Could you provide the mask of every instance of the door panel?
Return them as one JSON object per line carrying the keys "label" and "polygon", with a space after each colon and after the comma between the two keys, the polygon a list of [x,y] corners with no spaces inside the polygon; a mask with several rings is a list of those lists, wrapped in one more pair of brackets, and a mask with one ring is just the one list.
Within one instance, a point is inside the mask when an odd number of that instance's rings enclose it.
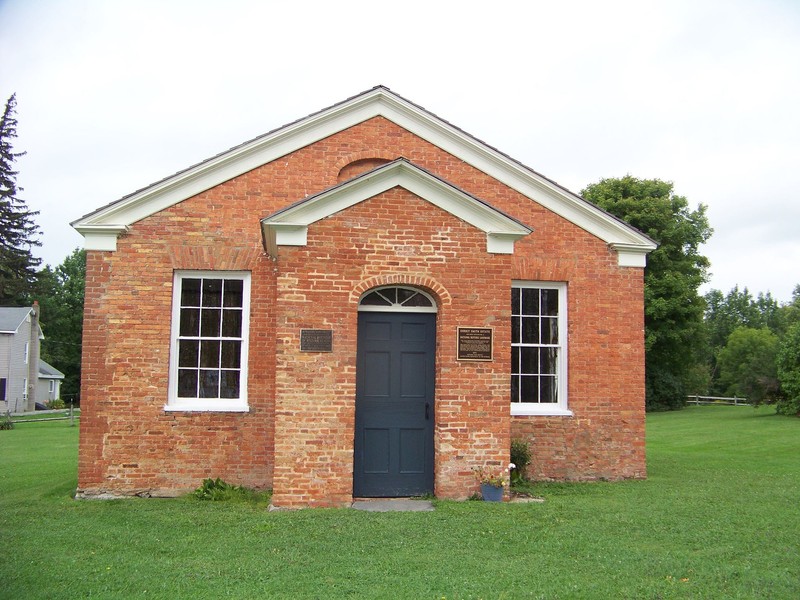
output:
{"label": "door panel", "polygon": [[433,492],[433,416],[435,372],[435,314],[361,312],[359,318],[357,361],[356,426],[354,445],[354,495],[358,497],[388,497],[419,495]]}

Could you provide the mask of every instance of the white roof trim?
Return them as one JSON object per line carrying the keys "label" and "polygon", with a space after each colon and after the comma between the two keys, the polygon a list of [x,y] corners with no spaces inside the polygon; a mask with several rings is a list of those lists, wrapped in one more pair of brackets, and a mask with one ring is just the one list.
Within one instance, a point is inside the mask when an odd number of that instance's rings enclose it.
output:
{"label": "white roof trim", "polygon": [[85,249],[90,250],[116,251],[118,236],[129,229],[128,225],[78,224],[73,224],[73,227],[85,237]]}
{"label": "white roof trim", "polygon": [[272,258],[277,258],[277,247],[283,245],[301,246],[307,244],[307,229],[309,225],[377,195],[398,186],[409,191],[479,229],[487,233],[487,252],[512,254],[514,241],[531,233],[531,229],[487,204],[404,159],[399,159],[306,199],[261,220],[265,249]]}
{"label": "white roof trim", "polygon": [[257,138],[123,198],[75,221],[72,225],[81,233],[90,225],[124,227],[199,193],[296,150],[376,116],[382,116],[477,168],[608,243],[634,246],[646,253],[656,248],[656,244],[648,237],[602,210],[434,115],[383,87],[379,86],[331,107]]}

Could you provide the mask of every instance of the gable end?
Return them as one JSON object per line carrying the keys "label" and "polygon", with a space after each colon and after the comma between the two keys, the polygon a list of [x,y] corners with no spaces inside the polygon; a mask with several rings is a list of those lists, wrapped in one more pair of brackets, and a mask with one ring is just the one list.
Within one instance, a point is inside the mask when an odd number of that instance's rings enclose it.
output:
{"label": "gable end", "polygon": [[307,229],[309,225],[395,187],[401,187],[485,232],[487,237],[487,253],[511,254],[516,240],[531,233],[532,229],[486,203],[406,160],[401,158],[292,205],[261,220],[264,249],[271,258],[276,259],[279,245],[303,246],[307,244]]}
{"label": "gable end", "polygon": [[110,238],[135,222],[298,149],[377,116],[381,116],[482,171],[606,242],[619,254],[621,266],[631,266],[631,255],[644,256],[656,247],[655,242],[629,225],[431,113],[382,86],[378,86],[359,95],[254,139],[110,204],[73,222],[72,226],[84,236],[90,249],[113,250],[115,245]]}

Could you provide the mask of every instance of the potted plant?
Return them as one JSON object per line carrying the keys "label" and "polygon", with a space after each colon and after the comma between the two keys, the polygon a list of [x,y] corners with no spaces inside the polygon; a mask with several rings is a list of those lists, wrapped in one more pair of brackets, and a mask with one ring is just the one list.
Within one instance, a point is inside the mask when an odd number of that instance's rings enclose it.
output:
{"label": "potted plant", "polygon": [[483,501],[502,502],[504,488],[508,482],[508,471],[515,468],[514,463],[509,463],[508,467],[504,469],[497,467],[481,467],[474,469],[476,479],[480,485]]}

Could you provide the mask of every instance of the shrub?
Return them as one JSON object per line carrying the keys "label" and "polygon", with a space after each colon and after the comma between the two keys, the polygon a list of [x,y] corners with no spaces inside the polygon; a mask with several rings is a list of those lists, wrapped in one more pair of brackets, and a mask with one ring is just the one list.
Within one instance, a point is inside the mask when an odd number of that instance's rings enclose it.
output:
{"label": "shrub", "polygon": [[511,461],[515,466],[511,473],[512,485],[526,480],[526,467],[531,463],[531,454],[529,444],[527,440],[519,438],[511,439],[511,444],[510,455]]}
{"label": "shrub", "polygon": [[14,423],[9,413],[5,413],[7,414],[0,416],[0,430],[10,430],[14,428]]}
{"label": "shrub", "polygon": [[61,399],[55,399],[47,402],[46,403],[47,408],[53,410],[65,409],[65,402]]}
{"label": "shrub", "polygon": [[214,479],[208,478],[203,480],[202,485],[193,492],[193,496],[200,500],[223,501],[246,502],[256,504],[268,503],[271,497],[270,491],[261,492],[242,486],[236,486],[228,483],[218,478]]}
{"label": "shrub", "polygon": [[234,486],[218,478],[214,479],[208,478],[203,480],[202,484],[199,488],[195,490],[194,495],[197,499],[203,500],[220,501],[227,500],[240,493],[244,488],[238,486]]}

